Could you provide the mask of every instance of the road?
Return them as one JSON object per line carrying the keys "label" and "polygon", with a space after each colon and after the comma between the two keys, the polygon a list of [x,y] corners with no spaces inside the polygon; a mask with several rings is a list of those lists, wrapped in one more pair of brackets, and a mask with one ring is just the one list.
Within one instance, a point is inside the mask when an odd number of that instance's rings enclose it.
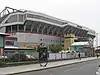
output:
{"label": "road", "polygon": [[97,71],[98,66],[100,63],[100,59],[95,60],[91,61],[75,64],[69,65],[55,68],[38,71],[28,72],[27,73],[15,74],[13,75],[95,75],[96,69]]}

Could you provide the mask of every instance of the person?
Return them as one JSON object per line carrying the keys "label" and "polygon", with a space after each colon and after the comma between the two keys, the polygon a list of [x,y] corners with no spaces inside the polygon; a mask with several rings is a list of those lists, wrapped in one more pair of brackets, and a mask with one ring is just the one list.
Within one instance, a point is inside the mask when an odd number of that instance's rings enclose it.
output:
{"label": "person", "polygon": [[81,58],[80,51],[78,55],[78,56],[81,61]]}
{"label": "person", "polygon": [[96,54],[97,58],[99,57],[98,53],[97,56]]}

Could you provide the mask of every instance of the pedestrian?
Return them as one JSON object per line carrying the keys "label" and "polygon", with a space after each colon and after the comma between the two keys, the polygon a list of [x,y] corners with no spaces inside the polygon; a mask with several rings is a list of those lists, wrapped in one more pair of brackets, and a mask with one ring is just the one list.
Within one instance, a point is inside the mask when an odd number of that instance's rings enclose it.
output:
{"label": "pedestrian", "polygon": [[80,51],[78,55],[78,56],[81,61],[81,56]]}
{"label": "pedestrian", "polygon": [[97,58],[99,57],[98,53],[97,56],[96,54]]}

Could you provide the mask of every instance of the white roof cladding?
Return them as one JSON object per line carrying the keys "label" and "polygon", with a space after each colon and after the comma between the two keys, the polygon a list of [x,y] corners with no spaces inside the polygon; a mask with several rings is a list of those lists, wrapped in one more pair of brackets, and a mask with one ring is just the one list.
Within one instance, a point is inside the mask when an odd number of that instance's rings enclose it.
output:
{"label": "white roof cladding", "polygon": [[[88,31],[88,34],[93,35],[95,35],[95,31],[83,26],[73,23],[69,21],[59,19],[45,14],[38,12],[30,11],[26,10],[21,12],[16,12],[9,14],[7,18],[3,21],[3,23],[2,22],[0,26],[2,27],[3,26],[7,26],[12,24],[16,24],[23,23],[25,22],[17,22],[6,24],[4,24],[5,21],[6,23],[6,21],[10,16],[18,14],[26,14],[26,18],[25,20],[28,20],[39,21],[47,23],[52,24],[56,26],[64,27],[68,25],[74,27]],[[61,23],[61,24],[54,22],[56,23],[51,22],[46,20],[40,19],[31,18],[27,17],[28,14],[30,14],[42,16],[49,19],[55,20]]]}
{"label": "white roof cladding", "polygon": [[55,24],[58,26],[63,27],[68,25],[79,28],[79,29],[83,29],[84,30],[89,31],[89,33],[93,34],[91,33],[95,34],[95,31],[84,26],[79,25],[75,23],[73,23],[69,21],[59,19],[55,17],[50,16],[39,12],[27,11],[26,12],[26,13],[30,13],[31,14],[43,16],[49,18],[56,20],[60,22],[66,23],[67,24],[59,25]]}
{"label": "white roof cladding", "polygon": [[58,19],[58,18],[47,15],[39,12],[27,11],[24,13],[30,13],[31,14],[43,16],[49,18],[56,20],[60,22],[65,22],[65,20]]}

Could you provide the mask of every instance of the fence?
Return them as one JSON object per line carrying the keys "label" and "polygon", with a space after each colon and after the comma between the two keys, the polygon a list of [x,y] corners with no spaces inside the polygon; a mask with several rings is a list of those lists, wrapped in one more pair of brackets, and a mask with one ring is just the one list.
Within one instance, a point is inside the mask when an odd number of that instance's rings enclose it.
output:
{"label": "fence", "polygon": [[[47,59],[52,60],[56,60],[63,59],[67,59],[78,58],[78,53],[49,53],[49,58]],[[85,53],[80,53],[81,57],[85,57]]]}
{"label": "fence", "polygon": [[[3,55],[0,59],[3,58],[5,58],[2,60],[10,63],[11,62],[21,62],[25,61],[23,62],[28,61],[35,61],[39,59],[39,53],[38,52],[34,52],[34,50],[28,49],[29,50],[23,49],[24,50],[20,49],[15,49],[17,50],[9,49],[10,50],[6,49],[4,51],[4,57]],[[78,53],[71,53],[73,52],[69,53],[65,52],[67,53],[49,53],[48,61],[49,60],[56,60],[67,59],[78,58]],[[85,53],[80,53],[81,57],[85,57]]]}

